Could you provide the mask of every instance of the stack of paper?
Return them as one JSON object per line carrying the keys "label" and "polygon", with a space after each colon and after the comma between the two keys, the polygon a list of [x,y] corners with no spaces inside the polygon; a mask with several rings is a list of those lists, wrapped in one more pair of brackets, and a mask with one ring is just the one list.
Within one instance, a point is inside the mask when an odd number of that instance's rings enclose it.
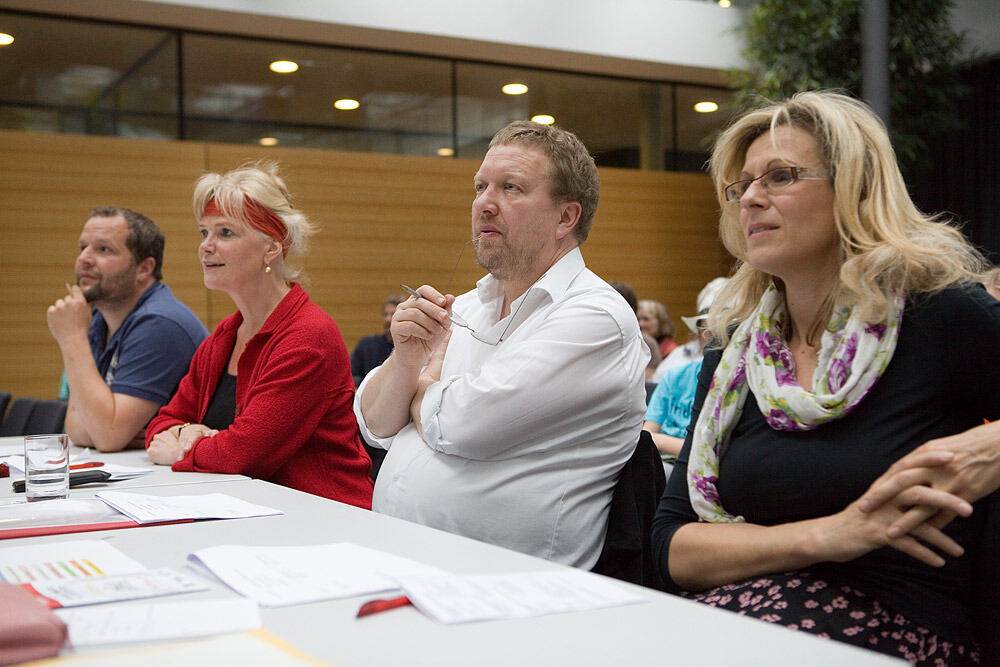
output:
{"label": "stack of paper", "polygon": [[100,607],[60,610],[55,611],[68,626],[70,642],[77,647],[119,643],[161,641],[185,638],[203,637],[217,634],[255,629],[261,626],[259,608],[251,600],[231,599],[134,605],[126,607]]}
{"label": "stack of paper", "polygon": [[191,496],[161,496],[108,490],[97,492],[95,496],[139,523],[146,523],[192,519],[217,519],[257,517],[284,514],[279,510],[250,503],[225,494],[215,493]]}
{"label": "stack of paper", "polygon": [[625,587],[618,583],[591,573],[577,570],[557,570],[523,573],[456,575],[403,575],[399,577],[399,584],[415,607],[439,622],[448,624],[487,620],[521,618],[602,608],[643,602],[647,599],[639,592]]}
{"label": "stack of paper", "polygon": [[219,546],[196,551],[188,557],[194,566],[205,568],[239,593],[255,600],[263,606],[276,607],[354,596],[398,588],[397,578],[407,575],[445,575],[442,570],[405,558],[349,543],[279,547]]}

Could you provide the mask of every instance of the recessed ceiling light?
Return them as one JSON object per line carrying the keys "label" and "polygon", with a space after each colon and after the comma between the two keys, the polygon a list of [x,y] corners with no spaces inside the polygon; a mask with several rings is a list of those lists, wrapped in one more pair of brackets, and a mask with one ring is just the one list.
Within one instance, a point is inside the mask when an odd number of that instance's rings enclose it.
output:
{"label": "recessed ceiling light", "polygon": [[274,137],[263,137],[259,139],[259,144],[262,146],[274,146],[278,144],[279,140]]}
{"label": "recessed ceiling light", "polygon": [[339,99],[334,102],[334,107],[340,110],[353,110],[359,108],[360,104],[357,100],[352,99],[348,98]]}
{"label": "recessed ceiling light", "polygon": [[437,149],[436,154],[443,157],[450,157],[454,155],[454,149],[447,147],[444,147]]}
{"label": "recessed ceiling light", "polygon": [[727,8],[731,7],[731,0],[718,0],[718,5],[723,8]]}
{"label": "recessed ceiling light", "polygon": [[0,33],[0,46],[4,46],[12,44],[14,41],[14,37],[7,33]]}
{"label": "recessed ceiling light", "polygon": [[297,71],[299,67],[298,64],[292,61],[284,60],[280,60],[270,63],[269,67],[271,71],[278,73],[291,73]]}
{"label": "recessed ceiling light", "polygon": [[555,120],[553,116],[546,114],[538,114],[531,117],[530,121],[540,124],[547,125],[551,125],[555,123]]}
{"label": "recessed ceiling light", "polygon": [[501,87],[502,93],[509,95],[520,95],[525,93],[528,91],[528,87],[524,84],[520,83],[509,83]]}
{"label": "recessed ceiling light", "polygon": [[700,113],[711,113],[717,111],[719,107],[717,103],[710,101],[703,101],[695,104],[694,106],[694,110]]}

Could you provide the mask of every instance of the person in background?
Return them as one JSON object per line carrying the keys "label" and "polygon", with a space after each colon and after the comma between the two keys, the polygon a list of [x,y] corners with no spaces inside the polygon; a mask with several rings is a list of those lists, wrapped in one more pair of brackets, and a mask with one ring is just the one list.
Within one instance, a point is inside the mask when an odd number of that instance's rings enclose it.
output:
{"label": "person in background", "polygon": [[[983,424],[1000,416],[1000,305],[974,284],[983,261],[958,230],[919,212],[910,200],[883,124],[864,103],[832,92],[808,92],[744,115],[719,136],[709,165],[722,211],[720,234],[739,267],[710,310],[709,327],[720,346],[705,354],[692,418],[694,426],[683,447],[653,523],[653,544],[663,581],[700,602],[902,658],[919,665],[966,665],[980,662],[970,603],[980,589],[996,590],[998,581],[976,578],[973,567],[1000,529],[985,510],[995,498],[988,496],[972,504],[943,487],[897,484],[899,492],[878,505],[862,498],[893,464],[926,443],[948,441],[949,453],[1000,448],[1000,423]],[[954,520],[918,523],[905,533],[893,528],[914,509]]]}
{"label": "person in background", "polygon": [[382,309],[384,332],[380,334],[366,336],[360,339],[351,355],[351,367],[355,385],[359,385],[362,379],[372,370],[383,363],[391,353],[393,346],[392,340],[389,330],[393,315],[397,306],[406,299],[403,295],[391,295],[382,303]]}
{"label": "person in background", "polygon": [[173,399],[160,410],[147,429],[146,444],[151,461],[179,471],[239,473],[364,508],[371,508],[370,460],[361,443],[352,409],[354,390],[346,347],[336,324],[295,281],[299,272],[285,260],[289,253],[301,254],[315,228],[293,202],[275,163],[247,165],[224,174],[208,173],[196,182],[193,205],[202,241],[198,249],[206,288],[225,291],[237,305],[237,312],[223,320],[198,350]]}
{"label": "person in background", "polygon": [[[661,362],[662,358],[660,354],[659,346],[655,338],[642,330],[641,320],[639,320],[643,339],[650,353],[650,359],[646,368],[645,377],[648,382],[657,366]],[[612,280],[607,282],[625,299],[629,306],[637,315],[638,321],[638,301],[635,293],[631,286],[622,281]]]}
{"label": "person in background", "polygon": [[171,398],[196,349],[208,334],[198,317],[174,296],[162,279],[164,236],[153,220],[128,208],[107,206],[92,209],[81,233],[75,267],[76,283],[47,310],[47,324],[62,353],[68,404],[64,427],[74,444],[108,452],[143,446],[146,425],[159,408]]}
{"label": "person in background", "polygon": [[[710,302],[707,298],[714,298],[716,291],[703,301],[704,310],[694,317],[682,317],[683,321],[697,337],[699,358],[692,361],[669,368],[663,378],[657,385],[648,404],[643,429],[650,432],[654,443],[661,454],[668,475],[686,437],[697,386],[697,378],[702,362],[700,355],[711,339],[711,333],[706,326]],[[715,283],[719,290],[729,280],[723,278],[721,283]]]}
{"label": "person in background", "polygon": [[651,379],[652,382],[660,383],[670,369],[687,364],[693,361],[701,360],[704,347],[698,338],[698,331],[697,320],[702,319],[707,315],[710,306],[721,289],[728,282],[727,278],[717,277],[705,285],[699,293],[696,301],[697,315],[681,318],[693,333],[692,338],[682,345],[677,346],[658,366]]}
{"label": "person in background", "polygon": [[636,310],[641,329],[644,334],[652,336],[658,343],[661,358],[665,358],[679,345],[674,341],[675,329],[669,311],[665,305],[657,301],[651,300],[639,300]]}
{"label": "person in background", "polygon": [[593,159],[576,136],[557,127],[517,120],[496,133],[474,179],[471,230],[477,261],[489,272],[473,290],[455,298],[426,285],[396,309],[390,329],[396,346],[388,360],[364,379],[355,402],[355,413],[368,441],[389,449],[375,485],[374,510],[560,563],[588,569],[597,564],[604,542],[613,491],[620,472],[637,445],[645,402],[644,373],[648,358],[635,315],[610,285],[586,268],[579,246],[587,239],[598,203],[599,179]]}

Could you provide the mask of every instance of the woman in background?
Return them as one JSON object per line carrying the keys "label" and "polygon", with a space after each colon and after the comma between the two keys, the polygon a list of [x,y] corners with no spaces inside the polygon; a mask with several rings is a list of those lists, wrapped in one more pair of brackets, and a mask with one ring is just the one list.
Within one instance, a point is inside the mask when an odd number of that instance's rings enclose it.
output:
{"label": "woman in background", "polygon": [[[840,94],[810,92],[744,115],[719,137],[710,164],[722,211],[720,234],[740,266],[709,312],[709,326],[721,347],[706,352],[689,433],[653,523],[654,550],[663,580],[701,602],[900,657],[921,665],[966,665],[980,662],[969,604],[977,589],[998,584],[974,578],[973,567],[997,526],[987,526],[982,500],[973,505],[942,488],[896,484],[880,505],[858,499],[896,461],[926,442],[949,437],[954,445],[985,441],[1000,446],[1000,424],[982,424],[1000,415],[1000,305],[974,284],[982,260],[956,230],[917,211],[909,198],[883,125],[864,104]],[[913,525],[902,535],[892,527],[916,506],[944,519]]]}
{"label": "woman in background", "polygon": [[223,320],[199,348],[174,397],[148,425],[146,445],[151,460],[179,471],[238,473],[370,509],[373,485],[369,476],[370,460],[360,441],[353,409],[354,387],[346,348],[336,323],[312,301],[295,280],[298,273],[285,262],[289,252],[301,253],[314,229],[302,212],[295,209],[276,165],[267,163],[239,168],[223,175],[211,173],[199,178],[194,192],[194,210],[202,240],[198,250],[206,288],[225,291],[237,305],[237,312]]}
{"label": "woman in background", "polygon": [[675,328],[667,307],[658,301],[650,300],[639,300],[637,314],[642,332],[653,337],[659,345],[661,358],[665,358],[678,346],[674,340]]}

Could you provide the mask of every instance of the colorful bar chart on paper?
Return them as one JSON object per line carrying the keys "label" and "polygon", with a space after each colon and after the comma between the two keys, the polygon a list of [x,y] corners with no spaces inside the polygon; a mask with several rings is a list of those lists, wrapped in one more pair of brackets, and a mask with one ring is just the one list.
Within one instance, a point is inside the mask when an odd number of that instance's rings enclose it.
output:
{"label": "colorful bar chart on paper", "polygon": [[144,567],[106,542],[99,540],[82,540],[31,545],[7,547],[0,551],[0,579],[11,584],[67,581],[76,579],[142,571]]}

